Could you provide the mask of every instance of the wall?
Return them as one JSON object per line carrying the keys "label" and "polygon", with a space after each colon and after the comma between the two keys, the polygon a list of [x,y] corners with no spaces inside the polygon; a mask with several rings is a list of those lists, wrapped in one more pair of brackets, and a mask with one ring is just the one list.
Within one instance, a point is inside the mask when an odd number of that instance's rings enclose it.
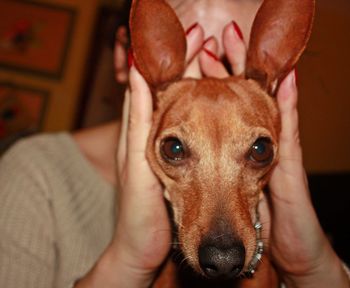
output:
{"label": "wall", "polygon": [[57,80],[53,80],[42,77],[8,71],[0,69],[0,79],[24,85],[32,86],[49,91],[50,95],[47,112],[47,116],[43,127],[45,131],[55,131],[71,129],[75,119],[75,114],[76,108],[79,98],[84,68],[86,64],[86,58],[89,52],[90,42],[96,15],[99,0],[44,0],[39,2],[67,6],[76,10],[76,16],[71,45],[67,56],[65,70],[62,79]]}
{"label": "wall", "polygon": [[[299,102],[301,138],[303,147],[306,168],[310,172],[350,171],[350,77],[348,72],[350,65],[350,40],[348,30],[350,26],[350,2],[346,0],[318,0],[314,31],[312,37],[311,42],[299,66],[299,76],[300,98]],[[120,5],[120,1],[108,0],[43,0],[43,2],[66,5],[77,10],[77,15],[70,52],[69,51],[64,77],[60,80],[49,80],[34,76],[23,75],[7,71],[0,70],[0,79],[12,81],[49,90],[51,94],[44,131],[55,131],[69,129],[73,127],[82,86],[83,76],[90,44],[99,4]]]}
{"label": "wall", "polygon": [[350,76],[349,72],[350,62],[350,40],[349,36],[350,18],[350,2],[346,0],[318,0],[316,18],[311,42],[301,62],[298,70],[300,93],[299,101],[300,117],[301,139],[304,151],[305,166],[309,172],[325,172],[350,171]]}

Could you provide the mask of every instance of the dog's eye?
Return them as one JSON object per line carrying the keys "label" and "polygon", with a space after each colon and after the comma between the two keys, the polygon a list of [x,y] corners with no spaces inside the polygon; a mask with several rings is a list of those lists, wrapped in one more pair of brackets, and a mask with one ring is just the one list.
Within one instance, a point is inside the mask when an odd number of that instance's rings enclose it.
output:
{"label": "dog's eye", "polygon": [[174,137],[169,137],[165,139],[164,139],[161,144],[161,154],[164,159],[169,161],[180,161],[184,159],[185,157],[185,151],[184,147],[182,143],[178,138]]}
{"label": "dog's eye", "polygon": [[257,139],[251,147],[249,153],[249,159],[253,161],[260,166],[264,166],[270,164],[273,158],[274,154],[273,147],[272,143],[270,139],[265,137],[262,137]]}

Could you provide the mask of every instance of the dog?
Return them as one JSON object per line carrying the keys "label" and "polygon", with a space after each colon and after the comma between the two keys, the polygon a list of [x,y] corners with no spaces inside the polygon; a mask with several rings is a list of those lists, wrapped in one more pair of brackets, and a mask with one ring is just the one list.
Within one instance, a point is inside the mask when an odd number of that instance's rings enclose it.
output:
{"label": "dog", "polygon": [[165,0],[133,0],[130,17],[130,29],[134,63],[151,88],[155,101],[153,124],[149,138],[146,156],[153,170],[165,187],[165,197],[170,204],[173,222],[179,249],[190,269],[181,268],[184,263],[177,263],[176,258],[169,257],[153,286],[162,288],[189,287],[278,287],[278,278],[264,250],[261,234],[261,225],[257,211],[258,202],[269,179],[270,172],[278,161],[278,140],[280,129],[280,119],[275,96],[279,84],[293,68],[304,50],[310,36],[314,12],[314,0],[265,0],[258,11],[253,24],[244,75],[230,77],[226,79],[205,78],[201,79],[182,79],[185,68],[186,40],[183,28],[175,13]]}

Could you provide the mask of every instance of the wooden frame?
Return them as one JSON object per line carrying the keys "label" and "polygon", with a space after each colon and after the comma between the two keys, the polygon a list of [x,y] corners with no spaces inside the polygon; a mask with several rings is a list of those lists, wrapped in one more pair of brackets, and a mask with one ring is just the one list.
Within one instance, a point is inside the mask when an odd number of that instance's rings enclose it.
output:
{"label": "wooden frame", "polygon": [[117,83],[114,77],[114,58],[113,51],[116,29],[120,24],[124,24],[126,18],[120,10],[107,6],[101,6],[98,12],[97,21],[92,43],[92,49],[88,60],[84,84],[81,95],[81,101],[77,115],[75,129],[91,127],[99,124],[117,119],[121,117],[122,106],[126,84]]}
{"label": "wooden frame", "polygon": [[0,67],[18,72],[35,74],[52,78],[60,78],[64,70],[66,55],[70,45],[75,18],[75,11],[71,8],[29,1],[9,0],[2,0],[0,3]]}
{"label": "wooden frame", "polygon": [[46,113],[46,109],[47,107],[49,94],[47,91],[28,86],[20,85],[8,82],[0,82],[0,153],[2,152],[11,144],[16,140],[21,137],[35,133],[41,130]]}

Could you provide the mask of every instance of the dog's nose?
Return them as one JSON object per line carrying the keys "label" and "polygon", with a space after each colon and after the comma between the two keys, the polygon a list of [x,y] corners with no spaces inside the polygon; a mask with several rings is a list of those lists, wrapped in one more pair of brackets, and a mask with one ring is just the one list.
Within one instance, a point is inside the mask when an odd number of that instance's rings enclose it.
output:
{"label": "dog's nose", "polygon": [[199,248],[199,260],[200,266],[203,271],[207,277],[212,278],[232,278],[236,276],[240,273],[243,268],[245,260],[245,249],[242,243],[241,242],[235,243],[230,247],[220,248],[216,246],[210,245],[204,245]]}

